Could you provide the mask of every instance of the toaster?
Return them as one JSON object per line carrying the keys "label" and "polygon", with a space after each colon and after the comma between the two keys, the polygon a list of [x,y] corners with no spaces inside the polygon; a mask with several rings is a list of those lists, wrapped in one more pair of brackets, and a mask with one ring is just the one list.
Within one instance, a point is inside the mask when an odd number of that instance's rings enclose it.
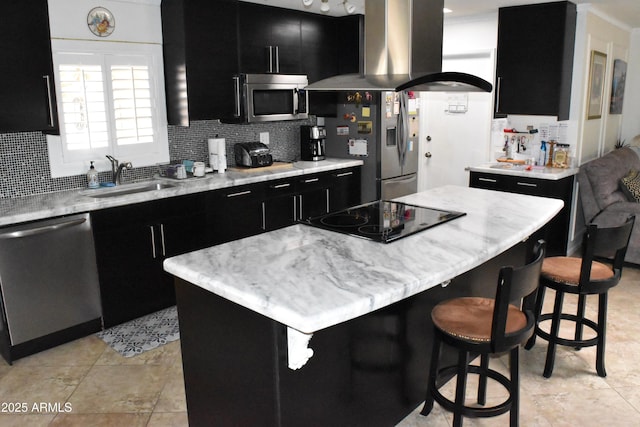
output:
{"label": "toaster", "polygon": [[262,167],[272,165],[273,161],[272,155],[269,152],[269,148],[264,144],[260,142],[247,142],[243,143],[236,143],[234,146],[234,153],[236,166],[249,167]]}

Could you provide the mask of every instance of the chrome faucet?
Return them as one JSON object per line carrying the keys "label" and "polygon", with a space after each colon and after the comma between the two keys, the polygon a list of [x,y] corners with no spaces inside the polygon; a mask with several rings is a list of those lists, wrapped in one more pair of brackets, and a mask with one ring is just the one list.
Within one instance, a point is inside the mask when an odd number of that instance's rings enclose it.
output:
{"label": "chrome faucet", "polygon": [[113,184],[118,185],[121,183],[121,176],[123,170],[131,169],[133,167],[131,162],[127,162],[119,163],[119,161],[110,155],[105,155],[111,163],[112,171],[112,180]]}

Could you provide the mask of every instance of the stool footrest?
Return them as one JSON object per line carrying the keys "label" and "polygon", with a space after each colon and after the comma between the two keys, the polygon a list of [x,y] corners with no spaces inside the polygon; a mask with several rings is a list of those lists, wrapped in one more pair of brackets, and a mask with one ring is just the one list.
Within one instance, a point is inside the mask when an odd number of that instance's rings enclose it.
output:
{"label": "stool footrest", "polygon": [[[465,405],[460,413],[464,416],[480,418],[481,417],[491,417],[500,415],[509,411],[512,406],[512,397],[509,393],[509,397],[501,403],[490,407],[470,407]],[[509,391],[510,389],[510,381],[507,377],[496,371],[491,369],[484,371],[478,366],[468,365],[468,373],[476,374],[480,375],[485,374],[490,378],[498,382]],[[449,412],[454,412],[455,402],[448,399],[437,389],[433,391],[434,400]],[[442,377],[449,378],[457,373],[457,366],[449,366],[439,370],[437,377],[439,379]],[[437,379],[436,384],[440,383]]]}
{"label": "stool footrest", "polygon": [[[538,324],[535,328],[535,334],[539,337],[547,341],[553,340],[553,342],[560,345],[578,348],[587,347],[597,345],[598,340],[598,336],[588,339],[579,340],[557,337],[553,337],[547,332],[541,329],[539,325],[541,322],[552,320],[554,314],[550,313],[546,313],[539,316]],[[585,326],[598,333],[598,325],[594,321],[585,318],[581,318],[576,315],[564,313],[560,313],[560,320],[567,320],[576,323],[580,323]]]}

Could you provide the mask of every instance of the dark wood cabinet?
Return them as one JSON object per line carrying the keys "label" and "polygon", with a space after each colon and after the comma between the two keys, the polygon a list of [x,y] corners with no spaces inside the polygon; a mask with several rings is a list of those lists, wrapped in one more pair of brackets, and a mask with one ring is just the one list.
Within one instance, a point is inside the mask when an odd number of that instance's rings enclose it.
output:
{"label": "dark wood cabinet", "polygon": [[230,116],[234,109],[234,92],[232,76],[238,72],[238,0],[163,0],[161,5],[162,19],[164,66],[168,121],[172,125],[188,126],[190,121],[212,119]]}
{"label": "dark wood cabinet", "polygon": [[509,114],[544,115],[558,116],[558,120],[567,120],[569,115],[576,20],[576,5],[567,1],[500,8],[499,15],[495,101],[495,117],[504,117]]}
{"label": "dark wood cabinet", "polygon": [[333,212],[361,204],[360,179],[360,175],[361,167],[335,171],[330,173],[329,211]]}
{"label": "dark wood cabinet", "polygon": [[262,206],[265,221],[264,225],[265,231],[269,231],[288,226],[294,224],[297,218],[297,209],[298,197],[296,191],[295,179],[287,178],[280,180],[269,182],[266,187]]}
{"label": "dark wood cabinet", "polygon": [[58,124],[49,25],[47,0],[22,0],[3,2],[1,7],[2,19],[0,27],[0,49],[3,59],[0,63],[0,132],[37,131],[58,132]]}
{"label": "dark wood cabinet", "polygon": [[262,204],[264,191],[264,183],[232,187],[207,193],[206,198],[206,233],[208,245],[214,245],[258,234],[264,231],[263,208]]}
{"label": "dark wood cabinet", "polygon": [[175,304],[175,295],[173,287],[173,277],[163,270],[162,263],[165,258],[205,247],[204,232],[205,228],[204,195],[189,195],[92,212],[92,220],[100,284],[104,326],[109,327],[148,314]]}
{"label": "dark wood cabinet", "polygon": [[[161,6],[162,16],[164,67],[168,117],[169,124],[187,126],[194,120],[223,119],[232,117],[235,107],[233,76],[239,73],[263,73],[306,74],[311,82],[342,73],[356,73],[360,70],[363,27],[363,15],[336,18],[328,16],[234,0],[163,0]],[[310,113],[324,115],[336,94],[315,94],[310,95]],[[327,110],[334,115],[335,111]]]}
{"label": "dark wood cabinet", "polygon": [[564,206],[560,212],[542,229],[539,237],[543,237],[547,242],[547,255],[566,255],[568,250],[571,207],[574,183],[574,175],[557,180],[550,180],[471,171],[469,187],[502,191],[537,196],[549,197],[563,200]]}

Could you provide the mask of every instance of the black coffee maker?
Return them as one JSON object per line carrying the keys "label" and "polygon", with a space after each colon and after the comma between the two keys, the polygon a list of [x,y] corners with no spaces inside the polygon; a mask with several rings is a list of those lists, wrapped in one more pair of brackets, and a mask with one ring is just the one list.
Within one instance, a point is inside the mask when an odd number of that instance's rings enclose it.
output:
{"label": "black coffee maker", "polygon": [[306,161],[316,161],[325,159],[325,151],[326,129],[321,126],[310,126],[306,125],[301,127],[301,160]]}

